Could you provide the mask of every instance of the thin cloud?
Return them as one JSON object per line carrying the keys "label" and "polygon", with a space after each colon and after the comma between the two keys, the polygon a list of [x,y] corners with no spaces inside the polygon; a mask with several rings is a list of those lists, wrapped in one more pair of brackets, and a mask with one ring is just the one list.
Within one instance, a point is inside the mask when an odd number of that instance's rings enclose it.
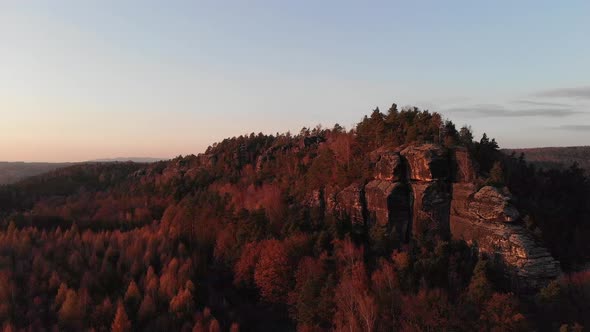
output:
{"label": "thin cloud", "polygon": [[568,116],[583,113],[572,109],[560,108],[533,108],[527,109],[511,110],[499,105],[475,105],[471,107],[459,107],[446,109],[445,111],[451,113],[461,113],[479,117],[554,117],[561,117]]}
{"label": "thin cloud", "polygon": [[560,125],[562,126],[554,127],[554,129],[571,131],[575,131],[590,132],[590,125]]}
{"label": "thin cloud", "polygon": [[547,90],[535,93],[534,95],[540,97],[546,97],[567,98],[586,99],[590,99],[590,86],[586,87],[566,88],[560,88]]}
{"label": "thin cloud", "polygon": [[571,107],[572,105],[564,103],[550,102],[541,101],[527,100],[517,100],[513,103],[521,104],[537,106],[544,107]]}

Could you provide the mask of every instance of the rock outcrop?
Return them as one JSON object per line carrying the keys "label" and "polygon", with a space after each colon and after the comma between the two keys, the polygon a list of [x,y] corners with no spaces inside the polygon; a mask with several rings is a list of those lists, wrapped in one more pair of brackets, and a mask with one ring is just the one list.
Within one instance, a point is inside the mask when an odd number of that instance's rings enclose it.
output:
{"label": "rock outcrop", "polygon": [[433,182],[420,182],[412,183],[413,201],[413,209],[412,232],[413,236],[420,240],[449,239],[449,216],[451,199],[449,186],[446,182],[440,181]]}
{"label": "rock outcrop", "polygon": [[403,241],[407,241],[408,228],[410,225],[410,203],[407,186],[403,183],[399,182],[393,182],[382,180],[374,180],[365,185],[365,192],[369,224],[376,224],[387,229],[395,229],[399,238]]}
{"label": "rock outcrop", "polygon": [[315,192],[312,196],[313,205],[318,206],[318,200],[323,200],[326,211],[340,218],[350,218],[352,224],[383,227],[390,230],[395,229],[400,240],[407,243],[411,238],[421,241],[445,240],[450,238],[464,240],[476,246],[481,254],[487,256],[500,266],[507,278],[521,289],[533,289],[541,287],[561,273],[559,264],[542,245],[538,243],[522,223],[518,210],[512,204],[512,198],[507,189],[500,189],[489,186],[477,188],[477,166],[471,159],[467,150],[463,148],[448,149],[432,144],[409,146],[402,150],[377,150],[370,154],[370,160],[373,164],[373,178],[366,185],[357,183],[340,190],[333,187],[324,188],[323,195]]}
{"label": "rock outcrop", "polygon": [[376,164],[374,174],[375,179],[393,182],[400,181],[402,180],[403,174],[402,160],[399,154],[395,152],[386,152],[381,154],[379,159]]}
{"label": "rock outcrop", "polygon": [[501,266],[506,277],[516,288],[526,291],[540,288],[561,274],[560,263],[555,260],[547,250],[535,240],[533,236],[519,220],[519,214],[517,210],[510,202],[511,197],[506,188],[502,190],[487,186],[477,190],[474,184],[468,183],[458,183],[453,185],[453,198],[451,206],[450,225],[452,237],[458,240],[463,240],[476,246],[481,254],[486,256],[494,262],[496,266]]}
{"label": "rock outcrop", "polygon": [[512,197],[506,188],[500,189],[490,186],[485,186],[478,190],[475,189],[475,185],[471,183],[455,183],[453,186],[453,204],[452,215],[460,216],[467,219],[480,221],[493,222],[514,222],[520,219],[519,211],[511,204]]}
{"label": "rock outcrop", "polygon": [[337,212],[340,218],[350,218],[352,224],[364,224],[366,219],[365,196],[364,186],[360,184],[353,184],[336,194],[334,210]]}
{"label": "rock outcrop", "polygon": [[412,210],[412,235],[415,239],[430,241],[436,239],[449,239],[449,214],[451,198],[451,193],[448,181],[450,170],[450,161],[447,152],[437,144],[411,145],[400,152],[400,154],[406,165],[406,178],[411,188],[413,205]]}
{"label": "rock outcrop", "polygon": [[511,203],[511,195],[505,188],[502,192],[500,189],[490,186],[485,186],[473,195],[473,199],[469,201],[468,211],[479,218],[489,222],[515,222],[520,216],[518,211]]}
{"label": "rock outcrop", "polygon": [[429,144],[425,144],[423,145],[413,145],[401,151],[401,156],[406,160],[407,164],[408,178],[413,181],[427,181],[442,180],[448,178],[449,160],[443,148],[437,145]]}
{"label": "rock outcrop", "polygon": [[526,291],[540,288],[560,275],[561,271],[559,262],[555,260],[545,248],[539,245],[524,226],[517,224],[475,221],[463,218],[451,217],[451,232],[454,239],[461,239],[476,246],[481,254],[487,256],[497,266],[501,267],[507,279],[518,289]]}
{"label": "rock outcrop", "polygon": [[474,182],[477,178],[477,174],[478,168],[471,158],[467,149],[463,147],[458,147],[453,149],[451,155],[451,173],[453,177],[453,182]]}

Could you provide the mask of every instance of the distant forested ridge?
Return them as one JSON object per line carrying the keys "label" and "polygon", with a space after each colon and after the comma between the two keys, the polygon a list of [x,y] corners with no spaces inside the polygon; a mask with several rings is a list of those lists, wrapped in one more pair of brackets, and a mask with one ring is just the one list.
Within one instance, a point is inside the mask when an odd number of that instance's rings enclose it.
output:
{"label": "distant forested ridge", "polygon": [[503,149],[502,151],[508,154],[515,153],[516,157],[522,153],[527,161],[528,162],[547,169],[555,168],[560,169],[565,169],[575,163],[577,163],[579,167],[585,169],[587,173],[585,174],[590,174],[590,146],[577,146],[573,147],[550,147],[536,148],[514,149]]}
{"label": "distant forested ridge", "polygon": [[0,185],[5,184],[9,184],[17,182],[27,177],[37,175],[51,171],[59,168],[66,167],[72,164],[66,163],[36,163],[14,162],[0,162]]}
{"label": "distant forested ridge", "polygon": [[[300,132],[271,135],[256,133],[229,138],[210,146],[205,153],[146,164],[120,162],[76,164],[0,187],[0,321],[5,330],[186,331],[505,331],[551,330],[576,331],[590,325],[590,274],[579,269],[590,259],[590,181],[578,166],[552,170],[540,169],[519,156],[502,154],[496,141],[486,135],[475,139],[469,127],[458,128],[439,114],[415,108],[400,109],[394,104],[385,112],[375,109],[350,130],[341,126],[304,128]],[[499,242],[514,245],[510,263],[516,273],[530,273],[526,263],[558,259],[563,275],[525,293],[518,283],[528,276],[505,274],[497,259],[481,250],[494,245],[457,238],[449,216],[466,220],[508,236]],[[464,234],[485,239],[488,234],[470,234],[468,226]]]}
{"label": "distant forested ridge", "polygon": [[[61,163],[31,162],[4,162],[0,161],[0,185],[5,184],[10,184],[15,183],[28,177],[39,175],[47,172],[76,164],[71,162]],[[112,158],[108,159],[99,159],[87,162],[85,163],[100,162],[125,162],[130,161],[140,163],[149,163],[163,160],[164,159],[152,158]]]}

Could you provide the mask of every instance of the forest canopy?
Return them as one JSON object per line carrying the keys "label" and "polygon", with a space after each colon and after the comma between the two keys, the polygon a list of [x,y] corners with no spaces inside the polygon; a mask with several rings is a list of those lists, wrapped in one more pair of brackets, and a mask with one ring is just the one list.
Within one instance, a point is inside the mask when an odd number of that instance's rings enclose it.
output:
{"label": "forest canopy", "polygon": [[[156,331],[266,331],[287,330],[310,331],[415,331],[438,330],[462,331],[577,330],[590,324],[590,274],[578,270],[590,257],[590,182],[585,172],[576,165],[560,170],[541,169],[527,163],[523,156],[502,154],[496,141],[485,134],[477,140],[468,125],[457,129],[453,122],[434,112],[414,108],[400,109],[394,103],[385,113],[375,109],[350,130],[341,126],[304,128],[297,134],[252,134],[229,138],[210,146],[205,153],[148,164],[124,163],[90,163],[63,168],[0,187],[0,320],[5,331],[25,329],[35,330]],[[502,282],[490,263],[467,242],[439,237],[427,243],[413,237],[405,241],[389,229],[386,234],[375,226],[354,224],[353,216],[327,214],[321,195],[331,188],[346,188],[372,179],[376,167],[371,155],[424,143],[440,146],[444,152],[461,146],[478,165],[476,185],[510,189],[527,227],[561,263],[566,275],[533,294],[522,295]]]}

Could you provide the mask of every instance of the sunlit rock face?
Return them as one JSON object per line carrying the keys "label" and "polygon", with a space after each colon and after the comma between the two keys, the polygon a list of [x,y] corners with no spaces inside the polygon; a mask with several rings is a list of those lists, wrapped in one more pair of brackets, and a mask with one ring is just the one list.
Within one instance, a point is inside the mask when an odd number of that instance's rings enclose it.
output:
{"label": "sunlit rock face", "polygon": [[381,180],[375,180],[368,183],[365,187],[367,207],[370,215],[369,217],[371,223],[375,223],[379,225],[386,225],[390,223],[390,216],[392,212],[391,205],[392,201],[394,201],[393,193],[396,187],[403,185],[398,182],[392,182]]}
{"label": "sunlit rock face", "polygon": [[471,158],[467,149],[463,147],[457,147],[451,151],[451,173],[453,182],[474,182],[477,178],[477,173],[478,167],[475,162]]}
{"label": "sunlit rock face", "polygon": [[374,174],[375,179],[380,180],[393,182],[402,181],[403,172],[403,168],[402,161],[400,155],[396,152],[386,152],[381,154],[379,159],[376,164]]}
{"label": "sunlit rock face", "polygon": [[449,172],[449,159],[447,154],[443,148],[437,145],[429,144],[422,145],[413,145],[401,151],[401,155],[405,160],[407,164],[408,178],[413,181],[430,181],[447,179]]}
{"label": "sunlit rock face", "polygon": [[519,220],[520,216],[519,212],[511,203],[512,197],[506,188],[501,189],[490,186],[485,186],[476,191],[475,185],[471,183],[455,183],[453,186],[453,214],[458,215],[471,220],[490,222],[515,222]]}
{"label": "sunlit rock face", "polygon": [[503,190],[489,186],[485,186],[473,195],[473,199],[469,204],[469,211],[480,219],[490,222],[512,222],[517,221],[520,216],[519,212],[511,203],[512,197],[505,187]]}
{"label": "sunlit rock face", "polygon": [[518,289],[525,291],[534,290],[542,287],[562,273],[559,262],[555,260],[547,250],[534,239],[530,233],[523,225],[511,223],[476,221],[456,216],[451,216],[451,232],[454,239],[465,241],[476,246],[480,253],[490,258],[504,273],[507,279]]}
{"label": "sunlit rock face", "polygon": [[471,183],[454,183],[453,188],[453,198],[451,204],[450,229],[453,239],[465,241],[476,246],[481,254],[490,258],[517,290],[528,291],[538,289],[557,277],[562,273],[559,262],[554,259],[545,247],[536,240],[519,219],[519,211],[510,204],[511,197],[507,190],[487,186],[477,190],[475,185]]}

